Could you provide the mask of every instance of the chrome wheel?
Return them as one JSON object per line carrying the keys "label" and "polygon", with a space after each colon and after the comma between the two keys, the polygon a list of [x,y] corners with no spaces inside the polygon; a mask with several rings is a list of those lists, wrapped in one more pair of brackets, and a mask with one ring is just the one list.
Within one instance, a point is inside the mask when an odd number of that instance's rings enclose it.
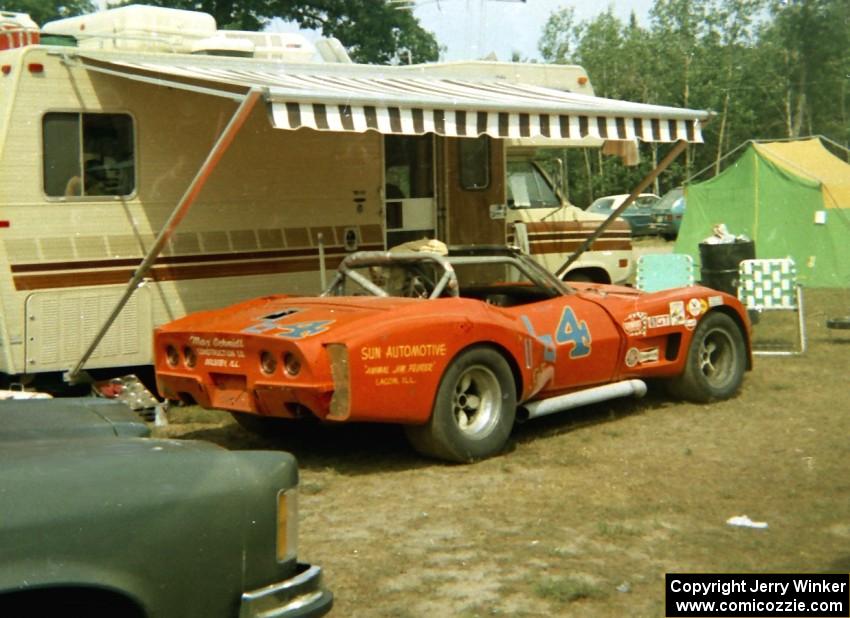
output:
{"label": "chrome wheel", "polygon": [[470,367],[463,372],[456,383],[452,399],[452,413],[460,430],[471,437],[485,435],[490,432],[498,420],[500,407],[502,403],[502,390],[498,379],[490,369],[480,365]]}
{"label": "chrome wheel", "polygon": [[701,320],[694,333],[681,374],[672,378],[669,383],[669,390],[675,397],[702,403],[731,398],[740,388],[747,365],[747,350],[745,333],[731,316],[714,310]]}
{"label": "chrome wheel", "polygon": [[735,364],[735,347],[729,333],[724,329],[717,328],[708,332],[700,343],[698,355],[699,370],[713,387],[721,387],[726,384],[733,375],[733,368]]}
{"label": "chrome wheel", "polygon": [[514,423],[516,408],[516,383],[507,359],[494,349],[483,345],[469,348],[456,356],[443,373],[434,401],[431,417],[424,425],[406,425],[405,430],[411,443],[417,451],[426,455],[454,462],[469,462],[495,455],[504,448]]}

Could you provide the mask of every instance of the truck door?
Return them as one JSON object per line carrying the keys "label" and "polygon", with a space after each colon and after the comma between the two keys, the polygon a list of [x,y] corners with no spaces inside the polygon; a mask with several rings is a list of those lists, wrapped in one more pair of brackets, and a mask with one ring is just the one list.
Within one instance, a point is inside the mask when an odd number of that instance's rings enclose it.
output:
{"label": "truck door", "polygon": [[453,245],[490,244],[504,245],[506,236],[504,206],[506,202],[505,195],[504,147],[501,141],[482,136],[477,138],[450,138],[443,140],[443,159],[446,163],[446,188],[448,207],[448,225],[447,234],[448,242]]}
{"label": "truck door", "polygon": [[419,136],[387,135],[384,141],[384,171],[385,175],[384,196],[384,211],[386,235],[386,247],[390,248],[406,242],[426,238],[435,238],[437,233],[434,167],[434,135]]}

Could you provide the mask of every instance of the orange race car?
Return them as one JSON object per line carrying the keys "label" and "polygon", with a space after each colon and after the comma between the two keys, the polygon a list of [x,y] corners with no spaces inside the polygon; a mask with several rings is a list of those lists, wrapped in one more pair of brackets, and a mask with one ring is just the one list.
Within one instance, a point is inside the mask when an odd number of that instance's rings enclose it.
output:
{"label": "orange race car", "polygon": [[516,418],[530,418],[620,396],[645,394],[644,378],[666,378],[673,395],[700,402],[732,397],[740,388],[745,370],[751,366],[749,320],[740,302],[730,295],[696,285],[648,294],[630,288],[584,283],[567,286],[526,256],[505,248],[455,248],[447,254],[363,252],[349,255],[340,266],[332,285],[319,297],[265,296],[219,310],[193,314],[158,328],[155,335],[157,384],[164,397],[232,411],[239,422],[251,429],[311,415],[328,422],[368,421],[404,424],[411,443],[420,453],[460,463],[494,455],[504,447]]}

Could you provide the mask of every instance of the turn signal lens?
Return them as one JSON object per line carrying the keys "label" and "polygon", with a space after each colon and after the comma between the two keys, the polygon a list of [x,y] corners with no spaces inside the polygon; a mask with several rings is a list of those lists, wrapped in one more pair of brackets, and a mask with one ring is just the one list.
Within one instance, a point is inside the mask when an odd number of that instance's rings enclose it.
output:
{"label": "turn signal lens", "polygon": [[196,364],[197,360],[196,354],[192,348],[186,345],[183,349],[183,354],[184,360],[186,367],[190,368],[194,368]]}
{"label": "turn signal lens", "polygon": [[169,344],[166,348],[166,359],[168,364],[173,367],[177,366],[179,362],[179,355],[177,350],[174,346]]}
{"label": "turn signal lens", "polygon": [[260,365],[263,372],[267,374],[273,374],[277,367],[277,361],[274,355],[267,351],[262,351],[260,358]]}
{"label": "turn signal lens", "polygon": [[287,374],[293,377],[299,375],[301,368],[301,363],[294,353],[286,353],[284,356],[284,368]]}
{"label": "turn signal lens", "polygon": [[276,556],[279,563],[297,557],[297,525],[298,521],[297,490],[293,488],[287,491],[280,491],[277,496],[277,525]]}

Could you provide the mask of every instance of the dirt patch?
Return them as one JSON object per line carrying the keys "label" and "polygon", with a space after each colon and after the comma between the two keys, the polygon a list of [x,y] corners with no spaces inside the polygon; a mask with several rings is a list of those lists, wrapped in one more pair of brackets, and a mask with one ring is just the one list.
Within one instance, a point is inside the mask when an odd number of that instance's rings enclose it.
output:
{"label": "dirt patch", "polygon": [[[292,450],[301,465],[300,556],[323,567],[336,599],[334,616],[356,617],[485,616],[662,616],[664,572],[850,572],[850,396],[847,377],[850,364],[850,334],[825,329],[826,317],[850,315],[850,292],[810,291],[806,295],[810,349],[804,357],[757,357],[738,398],[708,406],[669,402],[659,390],[638,401],[616,401],[533,421],[516,428],[508,453],[474,465],[447,465],[422,459],[408,447],[398,427],[373,425],[326,427],[296,424],[282,437],[260,437],[247,433],[225,414],[189,408],[171,409],[171,425],[157,430],[160,435],[207,439],[232,449],[265,448]],[[771,340],[790,332],[791,314],[756,327],[757,335]],[[734,514],[769,523],[767,531],[730,527],[724,522]]]}

